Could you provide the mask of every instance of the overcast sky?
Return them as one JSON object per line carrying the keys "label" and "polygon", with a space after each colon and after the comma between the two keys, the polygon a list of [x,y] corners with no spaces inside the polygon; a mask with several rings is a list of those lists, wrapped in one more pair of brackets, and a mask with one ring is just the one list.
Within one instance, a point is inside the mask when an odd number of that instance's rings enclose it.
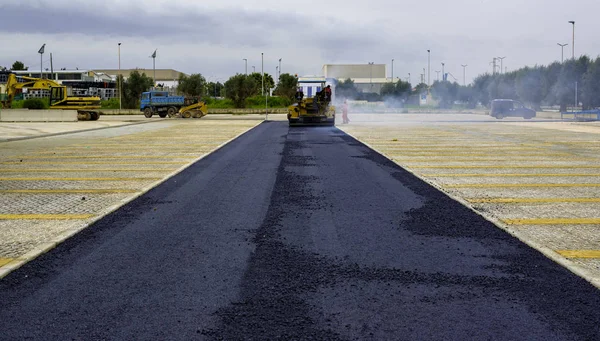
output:
{"label": "overcast sky", "polygon": [[304,75],[320,75],[322,65],[334,63],[379,63],[388,65],[388,77],[391,73],[391,59],[394,59],[394,75],[406,78],[410,72],[412,83],[416,84],[423,69],[428,67],[427,49],[431,49],[431,82],[435,80],[443,62],[446,70],[462,81],[463,71],[461,64],[467,64],[467,83],[478,74],[491,71],[491,58],[507,56],[503,64],[510,70],[527,65],[546,64],[561,59],[561,49],[556,43],[568,43],[564,50],[565,58],[571,57],[572,25],[567,22],[575,19],[575,55],[586,54],[595,59],[600,53],[597,34],[600,30],[600,1],[596,0],[377,0],[359,1],[353,0],[303,1],[270,0],[252,1],[230,0],[215,1],[181,0],[108,0],[98,1],[78,0],[0,0],[0,66],[10,67],[15,60],[21,60],[32,69],[40,69],[40,55],[36,52],[45,43],[44,68],[50,67],[49,53],[53,54],[54,69],[73,68],[85,69],[118,68],[118,42],[121,42],[121,68],[152,68],[152,52],[157,49],[156,68],[172,68],[189,74],[200,73],[209,79],[226,80],[229,76],[245,71],[243,58],[248,58],[248,72],[261,70],[261,53],[264,53],[264,70],[274,75],[278,60],[282,57],[282,71]]}

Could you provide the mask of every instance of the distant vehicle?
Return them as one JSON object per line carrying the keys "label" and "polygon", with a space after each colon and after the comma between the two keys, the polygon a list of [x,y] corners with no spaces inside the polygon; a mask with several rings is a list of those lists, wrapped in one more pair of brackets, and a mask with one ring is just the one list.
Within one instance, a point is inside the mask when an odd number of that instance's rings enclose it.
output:
{"label": "distant vehicle", "polygon": [[522,117],[526,119],[530,119],[536,116],[536,111],[525,107],[522,103],[514,100],[508,99],[496,99],[491,102],[490,116],[500,119],[507,117]]}
{"label": "distant vehicle", "polygon": [[186,98],[182,96],[171,96],[167,91],[150,91],[142,93],[140,105],[140,110],[144,113],[145,117],[150,118],[155,114],[157,114],[162,118],[167,116],[171,117],[175,117],[179,116],[185,118],[191,118],[189,117],[200,118],[204,116],[208,113],[206,104],[203,102],[193,98]]}

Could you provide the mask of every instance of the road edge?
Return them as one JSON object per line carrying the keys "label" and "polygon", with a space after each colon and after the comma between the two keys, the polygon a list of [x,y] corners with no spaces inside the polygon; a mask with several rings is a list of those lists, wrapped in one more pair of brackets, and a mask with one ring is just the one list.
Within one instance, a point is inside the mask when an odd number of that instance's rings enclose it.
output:
{"label": "road edge", "polygon": [[191,166],[201,160],[224,147],[267,121],[259,121],[258,123],[239,134],[217,146],[215,149],[202,155],[185,165],[170,173],[162,179],[155,182],[143,188],[131,197],[124,200],[99,212],[97,216],[83,223],[78,227],[65,231],[49,241],[39,245],[23,255],[0,267],[0,280],[19,268],[40,256],[50,251],[68,239],[112,213],[150,191]]}
{"label": "road edge", "polygon": [[454,200],[466,207],[470,210],[509,234],[525,244],[541,253],[545,256],[588,282],[600,290],[600,279],[593,274],[587,269],[559,255],[557,252],[534,241],[529,240],[520,234],[518,231],[511,228],[495,217],[486,215],[482,212],[478,211],[467,201],[459,197],[445,191],[440,185],[421,176],[411,169],[404,166],[395,161],[392,157],[378,150],[352,134],[340,129],[346,134],[375,152],[384,157],[421,180],[435,188]]}

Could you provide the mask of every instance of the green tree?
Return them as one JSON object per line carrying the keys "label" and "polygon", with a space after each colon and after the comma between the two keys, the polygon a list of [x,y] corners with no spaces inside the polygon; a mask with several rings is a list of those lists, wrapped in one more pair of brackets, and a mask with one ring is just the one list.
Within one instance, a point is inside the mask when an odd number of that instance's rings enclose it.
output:
{"label": "green tree", "polygon": [[11,70],[15,71],[28,70],[28,67],[25,67],[24,63],[23,63],[20,61],[15,61],[12,66]]}
{"label": "green tree", "polygon": [[177,89],[177,91],[185,96],[194,97],[198,97],[204,94],[206,90],[206,81],[204,77],[200,74],[193,74],[189,76],[189,77],[183,74],[180,74]]}
{"label": "green tree", "polygon": [[254,92],[257,87],[256,82],[254,77],[250,75],[248,76],[244,74],[237,74],[228,79],[224,84],[225,96],[233,101],[235,106],[238,108],[244,108],[246,104],[246,99],[254,94]]}
{"label": "green tree", "polygon": [[382,97],[396,97],[396,88],[395,84],[391,83],[384,83],[381,88],[380,93]]}
{"label": "green tree", "polygon": [[414,90],[415,94],[420,95],[422,93],[427,92],[428,88],[428,85],[424,83],[420,83],[419,85],[418,83]]}
{"label": "green tree", "polygon": [[439,107],[446,109],[451,108],[454,102],[457,98],[459,85],[456,82],[452,83],[448,81],[435,81],[432,85],[431,90],[432,96],[435,100],[439,101]]}
{"label": "green tree", "polygon": [[154,84],[153,78],[149,77],[144,73],[140,74],[136,69],[130,75],[127,80],[123,80],[121,75],[118,76],[117,81],[122,83],[122,98],[123,100],[122,107],[128,109],[135,109],[139,108],[141,96],[142,93],[152,88]]}
{"label": "green tree", "polygon": [[210,97],[222,97],[223,95],[223,90],[224,86],[222,83],[218,82],[210,82],[207,84],[206,95]]}
{"label": "green tree", "polygon": [[516,82],[515,80],[516,89],[519,99],[526,103],[532,104],[536,110],[541,110],[541,103],[544,98],[545,79],[544,74],[544,70],[540,67],[531,68],[527,67],[517,70]]}
{"label": "green tree", "polygon": [[353,81],[349,78],[345,80],[338,83],[335,87],[336,97],[340,97],[342,99],[356,99],[358,96],[358,91]]}
{"label": "green tree", "polygon": [[280,75],[279,81],[276,88],[273,93],[275,95],[284,98],[290,102],[294,100],[294,96],[296,92],[298,84],[298,79],[296,76],[286,73]]}
{"label": "green tree", "polygon": [[584,105],[584,109],[595,108],[600,107],[600,56],[595,61],[590,64],[586,72],[583,76],[582,79],[581,100]]}
{"label": "green tree", "polygon": [[[261,95],[263,94],[261,88],[263,85],[262,77],[261,73],[257,72],[256,72],[249,74],[249,77],[253,78],[256,85],[252,95]],[[264,73],[264,87],[265,93],[269,94],[269,89],[274,88],[275,84],[274,80],[271,75],[267,74],[269,73]]]}

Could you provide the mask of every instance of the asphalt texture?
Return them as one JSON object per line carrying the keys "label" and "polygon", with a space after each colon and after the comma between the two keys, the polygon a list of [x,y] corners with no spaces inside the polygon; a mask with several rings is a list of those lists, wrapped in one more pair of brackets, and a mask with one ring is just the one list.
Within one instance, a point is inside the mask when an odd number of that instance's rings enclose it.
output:
{"label": "asphalt texture", "polygon": [[266,122],[33,261],[0,280],[0,339],[5,340],[98,340],[193,340],[599,340],[600,334],[600,291],[455,201],[332,126],[288,128],[286,122]]}

